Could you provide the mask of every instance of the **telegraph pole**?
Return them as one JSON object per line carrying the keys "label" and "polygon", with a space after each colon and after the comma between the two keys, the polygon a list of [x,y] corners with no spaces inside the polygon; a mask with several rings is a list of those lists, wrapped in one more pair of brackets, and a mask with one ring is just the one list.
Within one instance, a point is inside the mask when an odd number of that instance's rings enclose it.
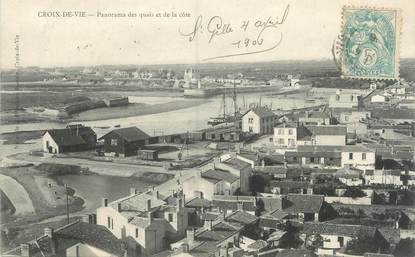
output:
{"label": "telegraph pole", "polygon": [[68,190],[68,186],[69,185],[65,184],[66,200],[66,208],[67,220],[67,224],[71,223],[70,222],[69,217],[69,201]]}

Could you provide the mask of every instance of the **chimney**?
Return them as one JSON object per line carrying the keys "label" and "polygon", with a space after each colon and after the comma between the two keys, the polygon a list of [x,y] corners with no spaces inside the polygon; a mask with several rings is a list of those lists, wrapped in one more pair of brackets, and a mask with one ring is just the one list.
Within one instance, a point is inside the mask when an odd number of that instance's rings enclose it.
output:
{"label": "chimney", "polygon": [[153,220],[153,216],[151,211],[149,211],[148,213],[147,211],[148,224],[152,224]]}
{"label": "chimney", "polygon": [[159,199],[159,191],[157,190],[153,190],[153,197],[154,197],[158,199]]}
{"label": "chimney", "polygon": [[204,226],[206,229],[210,231],[210,229],[211,231],[213,226],[212,225],[212,220],[205,220]]}
{"label": "chimney", "polygon": [[177,204],[177,209],[180,210],[183,204],[183,200],[180,196],[177,200],[176,206]]}
{"label": "chimney", "polygon": [[108,199],[106,198],[102,198],[102,205],[103,207],[107,207],[108,205]]}
{"label": "chimney", "polygon": [[54,237],[53,236],[53,229],[48,227],[44,228],[44,235],[50,238]]}
{"label": "chimney", "polygon": [[237,205],[237,210],[243,210],[243,203],[242,202],[238,202]]}
{"label": "chimney", "polygon": [[189,229],[186,230],[186,235],[187,241],[190,245],[191,244],[194,242],[195,238],[196,230],[193,228]]}
{"label": "chimney", "polygon": [[30,251],[30,245],[26,243],[22,243],[20,246],[21,256],[24,257],[29,257],[31,256]]}
{"label": "chimney", "polygon": [[187,243],[183,243],[181,246],[183,253],[188,253],[189,251],[189,245]]}
{"label": "chimney", "polygon": [[138,190],[137,189],[132,187],[131,189],[130,187],[130,193],[131,197],[132,195],[136,195],[138,192]]}
{"label": "chimney", "polygon": [[148,199],[147,202],[146,211],[150,211],[151,209],[151,199]]}
{"label": "chimney", "polygon": [[121,212],[122,208],[121,203],[117,203],[117,211],[120,212]]}

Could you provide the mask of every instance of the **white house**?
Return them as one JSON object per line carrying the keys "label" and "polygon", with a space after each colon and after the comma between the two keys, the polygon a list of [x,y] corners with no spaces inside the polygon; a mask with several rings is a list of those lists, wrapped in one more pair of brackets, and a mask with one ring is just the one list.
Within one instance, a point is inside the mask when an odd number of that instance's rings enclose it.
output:
{"label": "white house", "polygon": [[371,184],[383,184],[399,186],[403,185],[403,181],[401,179],[401,171],[399,170],[366,170],[364,174],[364,179],[365,177],[366,184],[370,185]]}
{"label": "white house", "polygon": [[198,195],[201,193],[203,194],[203,198],[208,200],[212,200],[214,195],[233,195],[240,187],[240,177],[229,172],[217,169],[210,169],[203,172],[196,172],[195,176],[191,177],[183,182],[183,190],[184,194],[190,197]]}
{"label": "white house", "polygon": [[345,248],[351,240],[355,239],[364,238],[368,238],[379,239],[379,244],[382,243],[380,234],[375,227],[356,225],[335,224],[325,223],[320,223],[314,222],[305,224],[303,229],[302,234],[305,239],[306,244],[310,244],[317,236],[321,236],[323,240],[323,245],[317,249],[317,253],[320,255],[328,254],[326,255],[334,255],[337,251]]}
{"label": "white house", "polygon": [[376,94],[371,97],[371,102],[374,103],[384,103],[389,101],[389,97],[387,95],[380,93],[381,94]]}
{"label": "white house", "polygon": [[369,119],[371,118],[371,112],[369,111],[351,111],[347,112],[342,112],[340,113],[339,122],[343,124],[351,123]]}
{"label": "white house", "polygon": [[342,92],[341,90],[337,90],[336,94],[330,96],[329,101],[329,108],[338,108],[357,109],[361,107],[362,107],[362,99],[361,95],[354,93],[350,93]]}
{"label": "white house", "polygon": [[299,145],[345,145],[346,143],[347,130],[346,126],[330,125],[311,125],[307,126],[290,124],[282,124],[274,128],[274,136],[273,141],[275,146],[283,148],[294,148]]}
{"label": "white house", "polygon": [[284,123],[274,128],[274,135],[273,139],[274,145],[278,147],[295,148],[297,144],[297,135],[299,134],[303,134],[304,132],[303,133],[304,128],[302,127],[298,128],[297,124],[291,123]]}
{"label": "white house", "polygon": [[248,111],[243,115],[242,120],[242,132],[248,132],[261,135],[264,134],[268,134],[272,133],[276,120],[276,115],[270,109],[263,107],[256,107],[258,108],[253,108]]}
{"label": "white house", "polygon": [[348,145],[342,147],[341,152],[341,166],[344,167],[348,166],[351,167],[366,171],[367,170],[375,170],[375,151],[372,150],[362,145]]}
{"label": "white house", "polygon": [[188,216],[186,208],[184,206],[184,195],[168,196],[162,196],[155,190],[143,193],[139,193],[133,188],[130,195],[112,202],[108,204],[108,199],[103,199],[102,206],[97,209],[97,224],[105,226],[113,234],[120,239],[128,237],[136,241],[139,246],[136,250],[142,256],[147,256],[152,255],[166,249],[167,244],[167,240],[175,240],[184,236],[187,228]]}

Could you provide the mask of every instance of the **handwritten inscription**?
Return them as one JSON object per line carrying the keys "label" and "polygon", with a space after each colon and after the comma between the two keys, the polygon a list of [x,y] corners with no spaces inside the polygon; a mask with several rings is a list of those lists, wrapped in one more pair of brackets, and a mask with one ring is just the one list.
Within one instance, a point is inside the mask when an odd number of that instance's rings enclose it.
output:
{"label": "handwritten inscription", "polygon": [[[243,20],[238,24],[232,24],[224,18],[220,16],[213,16],[207,19],[201,15],[198,16],[194,24],[188,32],[184,32],[179,29],[180,36],[186,37],[189,42],[192,42],[196,40],[203,40],[203,35],[207,33],[207,40],[208,44],[221,43],[219,44],[227,43],[234,49],[244,49],[244,52],[230,54],[206,58],[205,60],[209,60],[234,56],[259,53],[273,50],[281,43],[283,35],[282,32],[278,31],[279,27],[285,23],[289,13],[290,5],[287,5],[281,16],[270,17],[262,19],[247,20]],[[269,37],[264,36],[267,32],[274,33]],[[279,34],[279,36],[275,37],[275,33]],[[237,40],[233,40],[236,36]],[[222,42],[226,40],[229,42]]]}

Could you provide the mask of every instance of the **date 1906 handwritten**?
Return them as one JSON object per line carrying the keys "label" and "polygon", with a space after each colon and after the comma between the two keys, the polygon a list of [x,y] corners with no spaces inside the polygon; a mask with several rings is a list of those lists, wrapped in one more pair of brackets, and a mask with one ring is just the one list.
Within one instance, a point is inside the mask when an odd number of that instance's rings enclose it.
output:
{"label": "date 1906 handwritten", "polygon": [[[180,28],[179,31],[180,35],[187,38],[188,42],[203,40],[205,35],[208,44],[220,43],[222,47],[224,43],[229,44],[231,53],[212,57],[204,58],[204,61],[235,56],[261,53],[273,50],[282,42],[283,33],[277,29],[284,24],[288,16],[291,5],[287,5],[284,10],[283,14],[280,16],[269,16],[268,18],[252,19],[242,20],[240,23],[232,24],[226,21],[226,19],[220,16],[213,16],[205,20],[205,19],[202,15],[198,16],[194,24],[189,32],[183,32]],[[240,52],[235,51],[240,50]]]}

